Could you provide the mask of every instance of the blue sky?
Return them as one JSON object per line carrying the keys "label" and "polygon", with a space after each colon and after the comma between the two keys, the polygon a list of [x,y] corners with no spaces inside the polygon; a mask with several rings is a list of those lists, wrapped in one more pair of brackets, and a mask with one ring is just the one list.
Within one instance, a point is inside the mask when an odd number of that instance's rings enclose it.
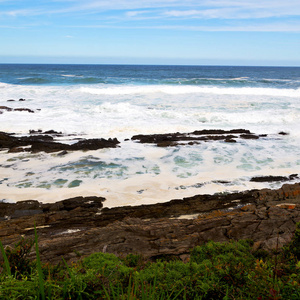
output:
{"label": "blue sky", "polygon": [[300,0],[202,0],[98,0],[0,0],[0,63],[104,63],[169,64],[248,65],[279,65],[300,66]]}

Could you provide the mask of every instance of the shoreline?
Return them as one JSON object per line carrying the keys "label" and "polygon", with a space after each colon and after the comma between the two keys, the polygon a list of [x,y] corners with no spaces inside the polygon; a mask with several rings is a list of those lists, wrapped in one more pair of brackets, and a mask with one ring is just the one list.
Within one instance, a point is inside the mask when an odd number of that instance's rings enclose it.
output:
{"label": "shoreline", "polygon": [[289,242],[295,229],[295,224],[300,221],[300,183],[284,184],[280,189],[274,190],[267,189],[247,191],[239,193],[232,193],[225,195],[200,195],[158,204],[110,208],[102,208],[106,198],[100,197],[77,197],[50,204],[43,204],[36,201],[23,201],[15,204],[1,203],[0,239],[5,246],[11,246],[19,240],[21,236],[25,238],[34,238],[34,225],[36,224],[39,237],[39,245],[42,261],[49,262],[59,262],[63,256],[66,261],[78,260],[80,256],[85,256],[98,251],[113,253],[120,256],[130,253],[140,254],[150,259],[154,259],[164,255],[176,255],[186,260],[191,248],[211,240],[219,242],[242,239],[253,239],[255,248],[270,251]]}
{"label": "shoreline", "polygon": [[[208,130],[198,130],[187,133],[168,133],[164,134],[136,135],[124,140],[95,138],[91,139],[67,135],[53,130],[44,131],[38,130],[32,130],[26,135],[17,135],[0,132],[1,168],[4,177],[0,181],[1,188],[0,199],[12,202],[34,199],[46,203],[50,203],[77,196],[103,196],[107,199],[105,206],[109,208],[119,206],[149,204],[169,201],[176,198],[190,197],[197,194],[210,194],[228,192],[237,192],[245,190],[267,188],[279,188],[282,182],[296,182],[297,177],[292,177],[298,170],[294,168],[273,169],[268,168],[250,172],[246,170],[241,170],[235,163],[231,166],[226,164],[226,159],[232,159],[226,156],[222,162],[215,164],[210,152],[198,154],[206,147],[224,148],[229,151],[234,145],[247,147],[248,143],[253,146],[257,144],[280,139],[284,141],[289,135],[282,131],[272,135],[262,134],[255,134],[245,129],[232,129],[228,130],[214,129]],[[251,180],[256,177],[267,177],[271,175],[275,176],[272,180],[260,181]],[[190,155],[200,155],[200,161],[195,160]],[[195,164],[194,170],[190,171],[190,164]],[[223,151],[215,156],[220,160]]]}
{"label": "shoreline", "polygon": [[[214,178],[214,170],[210,170],[211,176],[210,188],[214,187],[214,194],[205,193],[205,181],[192,183],[190,178],[175,178],[176,174],[166,173],[158,174],[143,174],[143,179],[148,178],[152,190],[148,190],[133,177],[126,180],[119,178],[119,184],[115,186],[115,202],[108,198],[108,179],[101,177],[102,187],[95,195],[92,188],[85,187],[85,196],[78,193],[80,182],[75,180],[69,183],[75,185],[67,191],[73,195],[62,200],[55,196],[56,191],[51,189],[43,191],[53,201],[36,201],[29,192],[31,187],[18,189],[18,193],[29,200],[12,203],[0,202],[0,239],[5,246],[11,246],[22,237],[33,238],[35,224],[38,230],[41,259],[46,262],[59,262],[63,256],[66,261],[71,261],[98,251],[113,253],[120,256],[132,253],[140,254],[150,259],[158,258],[163,255],[176,255],[183,259],[188,258],[189,250],[210,240],[219,242],[242,239],[253,239],[255,249],[264,249],[270,251],[289,242],[295,229],[295,224],[300,221],[300,181],[297,173],[287,173],[288,169],[278,170],[272,174],[266,174],[267,170],[248,177],[236,192],[234,184],[224,178]],[[114,151],[122,148],[128,140],[120,142],[116,139],[80,139],[67,144],[61,143],[61,133],[53,131],[46,132],[32,131],[26,136],[17,136],[0,131],[0,150],[7,151],[7,155],[44,155],[44,161],[54,159],[56,164],[67,158],[79,159],[77,154],[86,155],[96,150],[95,155],[109,158],[110,152],[105,153],[100,151]],[[171,133],[133,136],[129,142],[138,147],[145,147],[150,154],[159,158],[167,153],[167,149],[174,149],[193,146],[198,147],[199,143],[221,147],[240,143],[247,147],[247,141],[254,143],[268,139],[284,139],[287,134],[283,131],[269,137],[266,133],[258,135],[244,129],[218,130],[214,129],[182,133]],[[27,171],[33,171],[32,159],[25,156],[24,161],[29,163]],[[277,186],[278,188],[242,188],[263,185]],[[6,187],[2,189],[2,193],[9,193],[10,187],[2,180]],[[11,168],[10,173],[14,175],[15,169],[9,163],[5,168]],[[91,165],[101,164],[101,160],[94,160]],[[230,172],[225,165],[222,170],[224,174]],[[169,174],[169,177],[160,182],[160,177]],[[152,199],[147,197],[151,193],[156,196]],[[124,199],[118,199],[121,190]],[[158,189],[165,184],[163,193]],[[170,188],[168,182],[173,185],[173,194]],[[70,164],[65,166],[75,172]],[[219,193],[216,187],[222,187]]]}

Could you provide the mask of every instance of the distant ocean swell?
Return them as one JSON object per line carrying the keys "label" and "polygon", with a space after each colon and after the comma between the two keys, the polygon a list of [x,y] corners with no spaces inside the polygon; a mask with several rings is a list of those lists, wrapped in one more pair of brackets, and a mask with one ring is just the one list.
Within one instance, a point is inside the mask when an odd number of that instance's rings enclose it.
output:
{"label": "distant ocean swell", "polygon": [[89,84],[105,84],[107,85],[116,84],[152,85],[168,85],[175,86],[179,85],[188,86],[211,87],[213,86],[222,87],[240,88],[244,87],[253,88],[257,87],[262,88],[295,89],[299,88],[300,82],[286,79],[251,79],[246,77],[234,78],[171,78],[167,79],[141,78],[108,78],[88,76],[78,75],[66,74],[59,77],[43,76],[36,76],[15,78],[11,83],[19,85],[66,85]]}

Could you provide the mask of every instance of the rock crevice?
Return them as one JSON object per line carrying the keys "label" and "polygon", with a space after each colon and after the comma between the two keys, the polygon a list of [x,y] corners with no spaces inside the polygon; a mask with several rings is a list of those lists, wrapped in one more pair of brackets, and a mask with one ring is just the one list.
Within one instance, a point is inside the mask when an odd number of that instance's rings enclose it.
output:
{"label": "rock crevice", "polygon": [[[159,204],[130,207],[103,208],[104,198],[98,197],[79,197],[68,199],[51,204],[43,204],[36,201],[23,201],[15,204],[5,203],[0,203],[0,238],[3,244],[11,246],[19,240],[21,236],[32,238],[34,233],[34,224],[38,227],[39,245],[42,260],[55,263],[61,260],[62,255],[66,260],[73,260],[78,259],[78,253],[84,256],[97,251],[104,251],[120,255],[125,255],[129,253],[138,253],[149,258],[155,258],[165,255],[171,255],[186,256],[191,248],[211,240],[222,242],[232,239],[252,239],[256,248],[261,248],[269,250],[289,242],[295,229],[295,223],[300,221],[300,183],[282,185],[280,189],[275,190],[263,189],[225,195],[200,195]],[[198,217],[191,219],[187,217],[196,213]]]}

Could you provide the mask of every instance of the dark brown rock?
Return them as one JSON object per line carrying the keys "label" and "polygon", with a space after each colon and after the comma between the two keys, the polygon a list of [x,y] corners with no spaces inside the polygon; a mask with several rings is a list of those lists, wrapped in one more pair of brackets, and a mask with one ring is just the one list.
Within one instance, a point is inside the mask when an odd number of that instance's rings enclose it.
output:
{"label": "dark brown rock", "polygon": [[[119,142],[116,138],[112,139],[87,139],[81,140],[71,145],[55,142],[53,136],[44,134],[40,134],[40,131],[30,131],[31,135],[22,137],[15,137],[11,134],[0,132],[0,149],[8,148],[10,152],[26,151],[30,151],[35,153],[43,151],[48,153],[62,151],[94,150],[106,148],[114,148],[118,146]],[[24,146],[31,146],[31,148],[22,149]],[[56,135],[57,133],[51,131],[51,134]],[[65,154],[67,152],[62,152]]]}
{"label": "dark brown rock", "polygon": [[225,142],[230,143],[235,143],[238,142],[234,139],[230,138],[226,138],[225,141]]}
{"label": "dark brown rock", "polygon": [[[92,197],[79,197],[68,199],[51,204],[42,204],[35,201],[28,201],[15,204],[1,203],[0,208],[1,216],[11,216],[11,219],[2,217],[0,224],[0,239],[4,245],[12,245],[19,239],[21,234],[30,238],[34,233],[33,228],[36,223],[39,239],[39,246],[42,261],[56,263],[60,261],[62,256],[68,261],[78,259],[74,253],[79,253],[84,256],[94,252],[101,251],[123,255],[130,253],[138,253],[149,258],[158,258],[164,255],[177,255],[185,258],[193,246],[200,245],[208,240],[223,241],[242,239],[253,239],[256,249],[262,247],[268,251],[286,243],[290,240],[295,229],[295,223],[300,221],[300,182],[292,185],[285,185],[277,190],[264,189],[224,195],[201,195],[153,205],[143,205],[135,207],[121,207],[101,209],[104,198]],[[178,219],[179,215],[200,213],[197,219]]]}
{"label": "dark brown rock", "polygon": [[239,138],[246,139],[259,139],[259,136],[252,134],[243,134],[239,136],[241,137]]}
{"label": "dark brown rock", "polygon": [[34,111],[30,109],[26,108],[15,108],[14,111],[26,111],[30,113],[34,113]]}
{"label": "dark brown rock", "polygon": [[130,139],[137,141],[141,143],[148,143],[155,144],[160,147],[166,147],[182,145],[189,145],[198,144],[198,141],[224,141],[230,143],[236,143],[238,138],[247,139],[259,139],[259,136],[252,134],[249,130],[241,129],[224,130],[218,129],[210,129],[208,130],[201,130],[188,133],[176,133],[156,134],[142,135],[144,134],[135,135]]}
{"label": "dark brown rock", "polygon": [[252,182],[268,182],[285,181],[293,180],[297,178],[298,178],[298,174],[291,174],[291,175],[287,177],[288,176],[261,176],[253,177],[249,180]]}
{"label": "dark brown rock", "polygon": [[14,110],[12,108],[5,106],[0,106],[0,110],[10,111]]}
{"label": "dark brown rock", "polygon": [[204,135],[213,134],[217,135],[224,134],[250,134],[250,132],[249,130],[241,129],[226,130],[216,129],[210,129],[208,130],[200,130],[192,132],[192,134],[197,135]]}
{"label": "dark brown rock", "polygon": [[[26,111],[30,113],[34,113],[34,111],[28,108],[15,108],[15,109],[5,106],[0,106],[0,110],[3,110],[11,112],[12,111]],[[9,101],[16,101],[14,100],[6,100]]]}

